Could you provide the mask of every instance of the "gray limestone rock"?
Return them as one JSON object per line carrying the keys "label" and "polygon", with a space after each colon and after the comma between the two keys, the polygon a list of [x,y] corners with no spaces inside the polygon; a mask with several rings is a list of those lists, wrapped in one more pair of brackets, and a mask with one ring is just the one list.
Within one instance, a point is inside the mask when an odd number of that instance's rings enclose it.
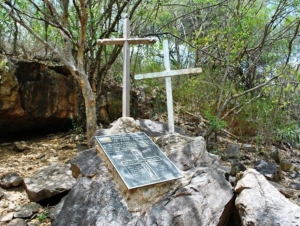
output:
{"label": "gray limestone rock", "polygon": [[119,119],[110,125],[112,126],[108,129],[101,129],[96,131],[93,137],[90,142],[90,146],[93,147],[95,144],[95,136],[99,136],[106,135],[122,133],[122,132],[127,133],[138,132],[140,131],[140,127],[139,125],[133,118],[129,117],[123,117]]}
{"label": "gray limestone rock", "polygon": [[33,214],[38,213],[40,207],[41,209],[42,207],[41,205],[37,203],[31,202],[32,203],[27,203],[19,207],[17,207],[14,213],[14,218],[29,218],[33,216]]}
{"label": "gray limestone rock", "polygon": [[269,181],[269,183],[273,185],[277,190],[287,198],[292,198],[290,197],[294,196],[294,191],[291,189],[285,187],[275,182]]}
{"label": "gray limestone rock", "polygon": [[13,218],[14,212],[10,212],[5,214],[1,216],[0,217],[0,222],[8,222],[12,220]]}
{"label": "gray limestone rock", "polygon": [[[205,143],[203,137],[192,138],[183,136],[179,134],[170,134],[160,137],[157,141],[162,150],[178,168],[182,170],[184,177],[177,180],[143,187],[130,190],[124,189],[116,180],[115,173],[109,170],[104,159],[99,165],[99,172],[92,178],[87,177],[82,173],[83,177],[79,177],[77,182],[66,197],[55,216],[52,226],[101,225],[166,225],[226,225],[229,219],[230,214],[234,206],[232,188],[229,182],[225,180],[224,170],[219,170],[220,166],[217,157],[206,152]],[[140,131],[133,120],[128,124],[129,128],[136,128],[132,132]],[[117,127],[123,130],[123,122]],[[115,129],[105,132],[115,132],[119,129]],[[92,162],[88,162],[89,166],[94,164]],[[216,198],[216,190],[218,193],[218,198]],[[92,161],[98,161],[95,157]]]}
{"label": "gray limestone rock", "polygon": [[265,225],[288,226],[295,226],[300,224],[300,206],[297,205],[291,202],[282,195],[275,187],[270,184],[262,174],[253,169],[247,169],[244,173],[241,179],[237,183],[235,189],[237,196],[235,203],[237,209],[241,218],[242,224],[243,225],[260,226]]}
{"label": "gray limestone rock", "polygon": [[277,182],[278,181],[283,178],[282,171],[281,173],[281,168],[276,165],[275,163],[267,162],[263,160],[257,160],[254,164],[254,166],[255,170],[256,170],[265,176],[268,180]]}
{"label": "gray limestone rock", "polygon": [[78,178],[79,174],[80,175],[87,177],[91,177],[97,174],[100,170],[100,166],[102,162],[102,161],[97,154],[95,148],[87,150],[81,152],[74,158],[70,161],[73,177]]}
{"label": "gray limestone rock", "polygon": [[296,190],[300,190],[300,180],[293,180],[289,185],[289,187]]}
{"label": "gray limestone rock", "polygon": [[3,175],[2,176],[0,180],[0,185],[2,188],[6,188],[17,187],[21,185],[23,181],[23,179],[19,176],[20,175],[14,172],[10,173],[7,173]]}
{"label": "gray limestone rock", "polygon": [[37,202],[69,190],[71,189],[76,182],[72,175],[69,164],[53,163],[50,165],[42,168],[36,171],[34,175],[28,178],[24,178],[24,183],[25,187],[29,200],[33,202]]}
{"label": "gray limestone rock", "polygon": [[222,159],[226,160],[229,159],[236,159],[240,157],[239,146],[235,144],[231,145],[230,147],[223,151]]}
{"label": "gray limestone rock", "polygon": [[203,166],[207,163],[211,164],[211,158],[208,157],[209,154],[206,150],[206,146],[204,138],[202,137],[193,138],[184,136],[179,134],[171,134],[160,137],[157,141],[157,144],[164,152],[169,158],[180,170],[185,171],[195,167],[201,165],[201,162],[206,163]]}
{"label": "gray limestone rock", "polygon": [[242,171],[245,171],[246,169],[246,168],[240,161],[235,159],[232,163],[231,166],[230,174],[231,176],[235,176],[238,173]]}
{"label": "gray limestone rock", "polygon": [[[142,131],[146,133],[148,136],[153,137],[157,137],[168,134],[168,124],[163,122],[158,122],[147,119],[141,119],[137,121]],[[185,133],[186,132],[182,129],[176,126],[175,127],[175,132],[184,135]]]}
{"label": "gray limestone rock", "polygon": [[26,221],[24,219],[18,218],[16,219],[14,219],[9,222],[6,226],[27,226],[28,225]]}
{"label": "gray limestone rock", "polygon": [[[233,198],[231,190],[231,187],[228,182],[224,180],[224,176],[215,169],[207,167],[201,167],[189,172],[192,175],[188,183],[172,191],[160,201],[147,210],[144,216],[139,218],[135,224],[129,224],[132,225],[164,225],[168,226],[177,225],[203,225],[208,226],[223,225],[227,225],[230,214],[233,210]],[[218,198],[216,198],[215,192],[218,191]]]}

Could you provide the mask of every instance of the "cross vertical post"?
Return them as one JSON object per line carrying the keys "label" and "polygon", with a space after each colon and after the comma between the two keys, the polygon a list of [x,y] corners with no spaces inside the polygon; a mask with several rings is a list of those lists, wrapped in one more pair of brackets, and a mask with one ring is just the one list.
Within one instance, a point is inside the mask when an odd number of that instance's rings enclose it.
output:
{"label": "cross vertical post", "polygon": [[[167,103],[168,121],[169,131],[172,135],[174,132],[174,124],[173,109],[173,105],[172,88],[172,84],[171,77],[166,77],[165,79],[166,85]],[[164,64],[166,71],[170,71],[171,70],[170,67],[169,52],[168,45],[168,40],[164,39],[166,40],[163,40],[164,59]]]}
{"label": "cross vertical post", "polygon": [[167,39],[163,41],[164,53],[164,65],[166,70],[162,72],[153,73],[139,74],[135,75],[135,79],[140,80],[138,79],[156,78],[165,77],[166,87],[167,99],[167,103],[168,119],[169,133],[173,134],[175,131],[174,126],[173,105],[172,89],[171,80],[171,76],[181,75],[186,74],[184,75],[191,74],[200,73],[202,72],[202,68],[194,68],[178,70],[171,70],[170,67],[169,54],[168,43]]}
{"label": "cross vertical post", "polygon": [[98,39],[97,42],[98,45],[123,45],[123,81],[122,102],[122,117],[129,117],[130,115],[130,44],[152,44],[156,42],[156,39],[152,38],[130,38],[130,22],[127,14],[126,13],[124,17],[123,28],[123,38],[105,39]]}
{"label": "cross vertical post", "polygon": [[130,37],[130,26],[128,16],[126,15],[124,19],[123,30],[123,37],[125,41],[123,45],[123,82],[122,109],[122,117],[129,117],[130,113],[130,47],[128,41],[127,41]]}

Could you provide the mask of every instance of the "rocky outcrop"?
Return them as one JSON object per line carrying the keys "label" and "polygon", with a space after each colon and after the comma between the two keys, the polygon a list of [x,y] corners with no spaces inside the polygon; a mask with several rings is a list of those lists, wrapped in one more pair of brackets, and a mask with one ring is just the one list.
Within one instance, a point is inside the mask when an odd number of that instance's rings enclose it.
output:
{"label": "rocky outcrop", "polygon": [[[76,169],[82,169],[76,184],[66,197],[53,223],[54,226],[65,225],[142,225],[226,225],[234,208],[232,187],[229,182],[225,180],[224,170],[220,166],[217,157],[208,153],[205,147],[205,140],[201,137],[191,138],[178,134],[164,135],[159,137],[157,143],[174,164],[180,169],[184,177],[177,180],[149,186],[128,190],[122,188],[113,173],[109,170],[105,161],[97,159],[94,154],[95,150],[93,149],[86,151],[85,156],[92,156],[93,161],[97,161],[100,167],[96,175],[91,178],[84,176],[86,171],[82,164],[94,165],[90,160],[87,164],[85,161],[70,161],[77,165]],[[140,131],[139,124],[131,118],[121,118],[115,123],[111,129],[105,131],[106,134],[119,133],[120,131],[127,132],[135,132]],[[218,198],[216,198],[216,190],[218,193]]]}
{"label": "rocky outcrop", "polygon": [[249,169],[244,172],[242,177],[237,183],[235,189],[237,196],[235,203],[241,218],[242,225],[247,225],[260,226],[262,225],[295,226],[300,224],[300,207],[286,199],[276,188],[272,186],[262,174],[253,169]]}
{"label": "rocky outcrop", "polygon": [[[42,129],[55,131],[72,128],[74,122],[84,114],[84,103],[80,89],[77,83],[71,75],[66,67],[59,65],[55,65],[50,62],[27,61],[9,58],[0,54],[0,135],[18,131]],[[122,86],[117,82],[109,78],[104,81],[103,89],[96,99],[97,103],[98,121],[106,125],[122,116]],[[149,106],[150,98],[144,98],[143,89],[138,87],[131,90],[131,100],[132,116],[135,117],[149,115],[152,109],[146,108],[142,106]]]}
{"label": "rocky outcrop", "polygon": [[9,59],[0,55],[0,134],[29,129],[44,127],[47,125],[60,128],[68,122],[72,117],[76,118],[79,114],[81,93],[75,81],[66,68],[59,66],[53,66],[44,64],[39,62],[29,61],[24,61]]}

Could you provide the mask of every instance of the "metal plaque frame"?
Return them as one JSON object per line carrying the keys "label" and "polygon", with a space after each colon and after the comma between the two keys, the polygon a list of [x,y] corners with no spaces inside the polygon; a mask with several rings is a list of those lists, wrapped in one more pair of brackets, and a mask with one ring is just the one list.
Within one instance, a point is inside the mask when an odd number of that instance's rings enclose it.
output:
{"label": "metal plaque frame", "polygon": [[183,177],[180,171],[167,157],[149,137],[143,132],[137,133],[125,133],[101,136],[96,136],[97,141],[101,147],[105,154],[116,170],[128,189],[132,189],[145,186],[177,179]]}

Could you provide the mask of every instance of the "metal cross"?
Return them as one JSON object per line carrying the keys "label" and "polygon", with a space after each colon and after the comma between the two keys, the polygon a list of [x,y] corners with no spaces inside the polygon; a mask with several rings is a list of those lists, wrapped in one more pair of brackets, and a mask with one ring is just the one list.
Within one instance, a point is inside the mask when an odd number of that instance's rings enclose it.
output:
{"label": "metal cross", "polygon": [[156,42],[156,39],[152,38],[130,38],[130,22],[127,14],[126,13],[124,17],[123,32],[123,38],[105,39],[98,39],[97,42],[98,45],[123,45],[123,85],[122,106],[122,116],[125,117],[129,117],[130,115],[130,48],[129,44],[152,44]]}
{"label": "metal cross", "polygon": [[171,80],[171,76],[181,75],[186,74],[191,74],[200,73],[202,72],[202,68],[196,68],[177,70],[170,70],[169,50],[168,45],[168,40],[164,40],[163,42],[164,52],[164,65],[166,70],[162,72],[153,73],[141,74],[135,75],[135,79],[140,80],[138,79],[154,78],[165,77],[166,85],[167,101],[168,121],[169,131],[171,134],[174,133],[174,123],[173,108],[172,87]]}

